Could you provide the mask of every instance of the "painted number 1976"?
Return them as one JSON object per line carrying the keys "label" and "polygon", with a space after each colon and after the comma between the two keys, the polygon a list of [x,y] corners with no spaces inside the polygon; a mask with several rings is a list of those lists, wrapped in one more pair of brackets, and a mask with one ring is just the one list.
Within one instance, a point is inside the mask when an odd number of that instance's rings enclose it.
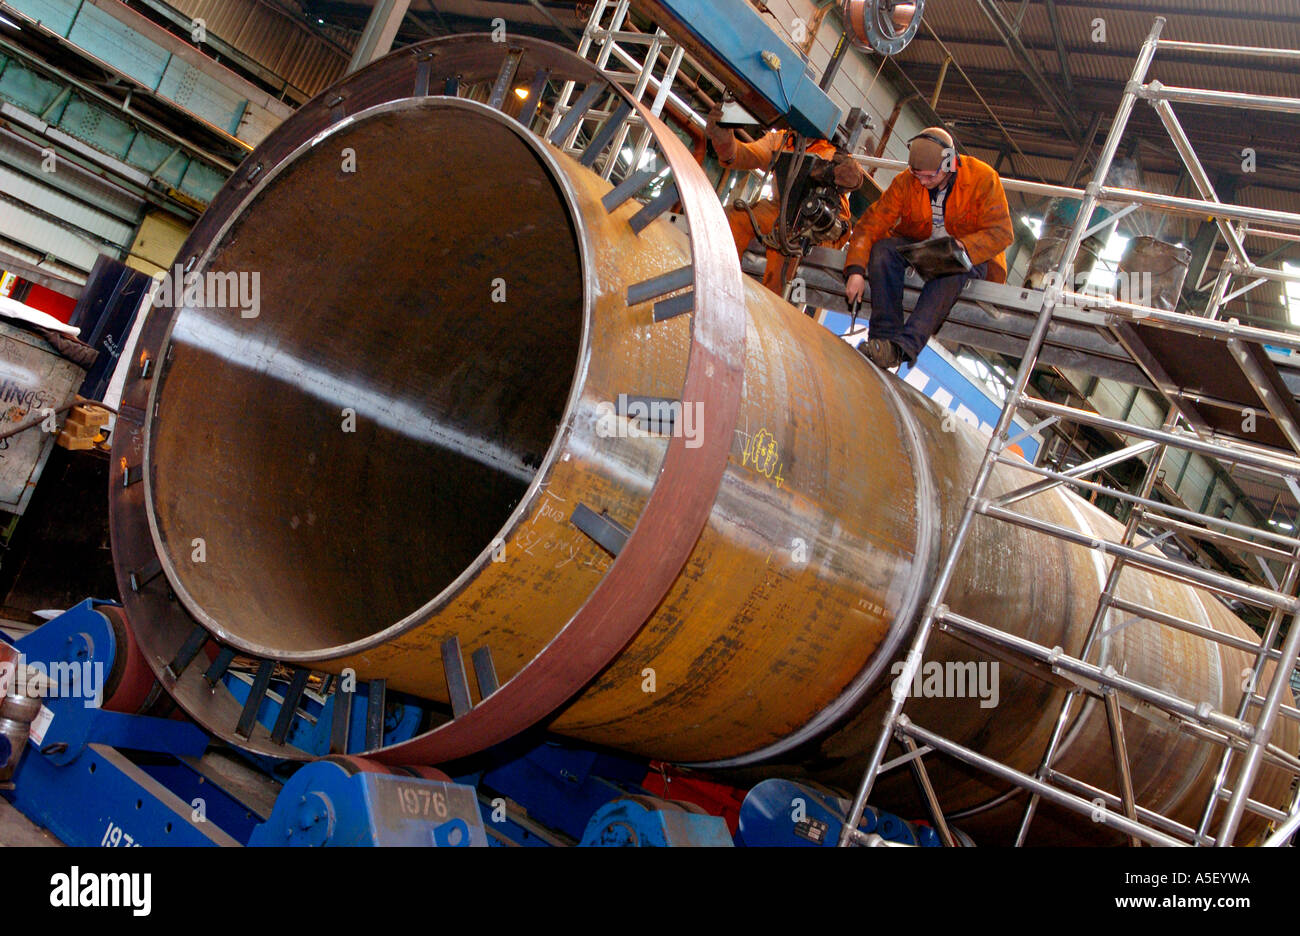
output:
{"label": "painted number 1976", "polygon": [[110,820],[101,842],[101,847],[140,847],[134,838]]}
{"label": "painted number 1976", "polygon": [[444,818],[448,816],[445,792],[416,787],[402,787],[399,791],[400,806],[403,813],[411,816]]}

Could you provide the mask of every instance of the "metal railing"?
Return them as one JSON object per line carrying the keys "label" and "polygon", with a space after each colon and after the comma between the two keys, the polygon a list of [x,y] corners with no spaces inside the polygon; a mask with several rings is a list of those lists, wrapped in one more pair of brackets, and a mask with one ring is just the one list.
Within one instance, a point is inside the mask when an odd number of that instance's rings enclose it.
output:
{"label": "metal railing", "polygon": [[[648,94],[654,94],[649,110],[658,118],[670,100],[679,112],[702,128],[705,122],[673,89],[686,53],[662,29],[646,32],[636,31],[627,20],[632,0],[596,0],[579,43],[578,54],[589,59],[611,79],[627,88],[635,100],[643,102]],[[610,179],[621,160],[626,160],[629,175],[640,169],[654,135],[635,116],[628,114],[616,124],[612,146],[598,171],[603,178]],[[607,126],[610,114],[590,109],[567,133],[560,147],[575,154],[591,151],[588,125]],[[544,135],[550,137],[573,108],[574,81],[567,81],[563,86]],[[624,144],[633,131],[638,133],[629,158],[624,152]]]}

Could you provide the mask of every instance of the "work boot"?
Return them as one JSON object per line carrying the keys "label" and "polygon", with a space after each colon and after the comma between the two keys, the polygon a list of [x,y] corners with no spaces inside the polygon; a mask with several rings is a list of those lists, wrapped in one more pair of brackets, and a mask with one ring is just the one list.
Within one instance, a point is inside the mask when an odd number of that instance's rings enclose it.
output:
{"label": "work boot", "polygon": [[[880,338],[868,339],[865,345],[865,355],[877,366],[886,370],[892,369],[900,365],[902,361],[902,355],[897,345],[887,339]],[[864,345],[859,345],[859,350],[863,350]]]}

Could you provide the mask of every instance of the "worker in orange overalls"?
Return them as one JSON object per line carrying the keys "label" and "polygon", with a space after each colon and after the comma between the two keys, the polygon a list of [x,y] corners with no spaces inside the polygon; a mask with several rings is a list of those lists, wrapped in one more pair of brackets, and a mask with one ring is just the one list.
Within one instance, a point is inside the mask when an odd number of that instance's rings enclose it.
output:
{"label": "worker in orange overalls", "polygon": [[[813,246],[842,246],[852,226],[848,193],[860,187],[867,177],[851,156],[826,140],[804,140],[791,131],[773,130],[752,143],[738,141],[733,131],[719,126],[723,106],[719,103],[709,112],[706,133],[725,170],[768,170],[778,196],[749,205],[739,200],[726,210],[738,254],[742,257],[747,247],[756,237],[768,248],[763,284],[780,295],[802,256]],[[785,239],[778,224],[782,196],[787,197]]]}
{"label": "worker in orange overalls", "polygon": [[[846,294],[850,306],[862,299],[869,277],[871,310],[868,341],[859,347],[873,363],[887,370],[905,361],[913,365],[929,339],[942,325],[967,281],[978,278],[1004,284],[1008,272],[1003,252],[1014,240],[1008,204],[999,175],[991,166],[973,157],[957,155],[951,135],[938,126],[924,130],[910,141],[909,168],[898,174],[884,194],[861,216],[852,233],[845,266]],[[929,277],[911,314],[904,323],[903,296],[904,279],[909,260],[899,249],[917,242],[943,240],[959,263],[964,254],[966,271]]]}

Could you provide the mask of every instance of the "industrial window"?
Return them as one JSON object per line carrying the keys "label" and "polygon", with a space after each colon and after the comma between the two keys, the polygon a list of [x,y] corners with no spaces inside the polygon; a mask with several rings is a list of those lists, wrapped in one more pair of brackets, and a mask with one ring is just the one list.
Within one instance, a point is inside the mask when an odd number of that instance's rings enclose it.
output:
{"label": "industrial window", "polygon": [[[1285,293],[1281,300],[1288,309],[1288,317],[1291,324],[1300,326],[1300,282],[1288,280],[1285,284]],[[1287,273],[1300,275],[1300,264],[1285,262],[1282,269]]]}

